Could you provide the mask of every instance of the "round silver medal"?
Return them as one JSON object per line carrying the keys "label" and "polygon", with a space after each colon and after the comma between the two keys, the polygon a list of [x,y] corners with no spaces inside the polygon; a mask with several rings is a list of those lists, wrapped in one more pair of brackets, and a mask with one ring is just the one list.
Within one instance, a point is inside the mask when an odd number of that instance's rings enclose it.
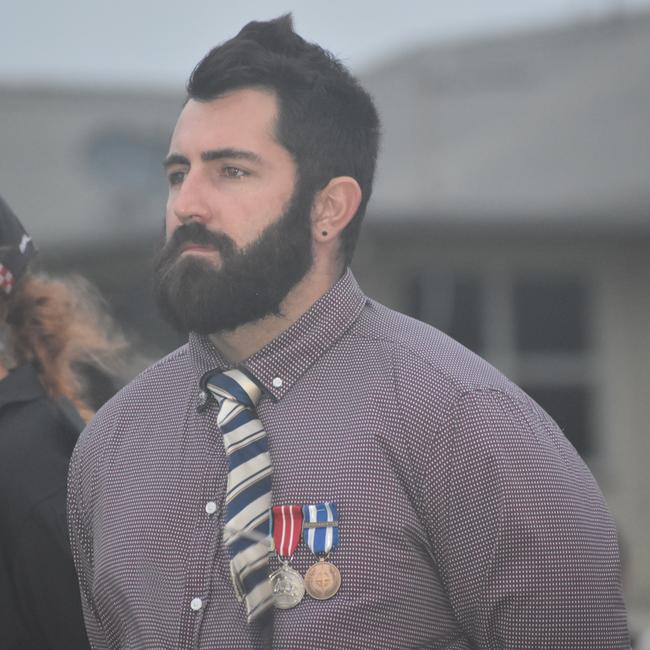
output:
{"label": "round silver medal", "polygon": [[303,598],[305,591],[304,583],[301,575],[285,563],[282,566],[271,574],[270,578],[273,590],[274,606],[281,609],[288,609],[296,606]]}

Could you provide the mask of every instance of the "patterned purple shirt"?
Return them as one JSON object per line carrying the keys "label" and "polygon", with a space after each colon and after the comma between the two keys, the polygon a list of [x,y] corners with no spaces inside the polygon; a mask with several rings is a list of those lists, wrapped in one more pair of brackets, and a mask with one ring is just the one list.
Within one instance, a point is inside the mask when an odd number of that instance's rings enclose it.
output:
{"label": "patterned purple shirt", "polygon": [[[108,403],[83,433],[72,458],[69,487],[69,519],[88,632],[93,648],[256,648],[272,642],[273,648],[388,648],[629,649],[625,608],[621,593],[616,531],[602,496],[587,468],[546,412],[491,366],[434,328],[396,313],[365,297],[349,272],[290,328],[241,365],[266,391],[257,409],[268,434],[273,467],[273,504],[308,504],[334,500],[338,507],[340,542],[331,559],[341,572],[342,586],[335,597],[320,602],[307,596],[295,608],[275,611],[271,640],[246,623],[244,607],[235,598],[229,575],[228,554],[221,541],[227,466],[214,402],[202,403],[200,381],[207,371],[229,367],[207,338],[191,335],[190,342],[149,368]],[[303,575],[315,559],[302,542],[291,565]]]}

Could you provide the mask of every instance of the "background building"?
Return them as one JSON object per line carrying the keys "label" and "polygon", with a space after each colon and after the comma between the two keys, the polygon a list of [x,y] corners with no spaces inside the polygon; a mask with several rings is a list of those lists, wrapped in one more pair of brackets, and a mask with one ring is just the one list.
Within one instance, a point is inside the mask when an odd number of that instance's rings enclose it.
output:
{"label": "background building", "polygon": [[[378,178],[353,269],[365,290],[385,303],[434,324],[484,356],[529,391],[554,416],[594,471],[619,523],[625,555],[627,597],[636,625],[650,624],[650,513],[645,501],[650,493],[650,180],[650,12],[637,12],[558,27],[420,48],[397,57],[361,75],[376,99],[383,119],[384,141]],[[133,372],[182,342],[158,317],[149,294],[151,253],[162,230],[165,188],[162,166],[170,132],[183,100],[182,88],[178,93],[111,88],[89,88],[0,85],[0,189],[44,251],[43,264],[54,271],[81,271],[100,286],[134,341]]]}
{"label": "background building", "polygon": [[376,188],[355,270],[369,294],[438,326],[485,357],[520,384],[551,413],[592,468],[619,523],[625,555],[628,600],[633,609],[647,612],[650,607],[650,510],[646,504],[650,489],[650,117],[650,12],[549,29],[419,49],[368,72],[364,79],[376,98],[384,123],[385,137]]}

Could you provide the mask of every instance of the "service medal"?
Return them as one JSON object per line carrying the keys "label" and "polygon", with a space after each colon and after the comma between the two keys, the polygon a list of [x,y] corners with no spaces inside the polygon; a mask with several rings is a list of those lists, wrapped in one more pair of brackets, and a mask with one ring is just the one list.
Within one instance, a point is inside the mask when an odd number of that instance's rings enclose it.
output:
{"label": "service medal", "polygon": [[325,502],[319,504],[303,506],[303,539],[314,555],[319,556],[319,561],[310,567],[305,575],[304,582],[307,593],[313,598],[319,600],[325,600],[331,598],[338,592],[341,585],[341,576],[337,567],[326,559],[337,548],[339,539],[338,528],[338,520],[336,504],[332,502]]}
{"label": "service medal", "polygon": [[270,576],[273,591],[274,607],[281,609],[289,609],[296,606],[303,598],[305,591],[305,587],[302,576],[287,564],[283,564],[280,568],[273,572]]}
{"label": "service medal", "polygon": [[274,545],[278,558],[282,564],[279,568],[271,574],[270,578],[273,589],[274,606],[281,609],[288,609],[297,605],[303,598],[305,591],[302,576],[288,565],[300,540],[302,525],[302,510],[300,505],[281,505],[272,507],[273,535]]}
{"label": "service medal", "polygon": [[320,561],[314,564],[307,570],[304,580],[305,589],[312,598],[319,600],[325,600],[334,596],[338,591],[341,585],[341,576],[337,567],[323,558]]}

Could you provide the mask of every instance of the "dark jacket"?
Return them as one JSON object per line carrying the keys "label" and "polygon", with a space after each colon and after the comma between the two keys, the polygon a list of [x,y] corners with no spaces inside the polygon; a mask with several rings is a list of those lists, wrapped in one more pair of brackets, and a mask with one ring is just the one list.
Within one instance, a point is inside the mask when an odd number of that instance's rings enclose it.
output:
{"label": "dark jacket", "polygon": [[25,364],[0,381],[0,650],[28,649],[35,650],[88,648],[82,617],[79,590],[68,541],[66,521],[66,481],[69,458],[84,423],[68,401],[55,402],[48,398],[33,367]]}

